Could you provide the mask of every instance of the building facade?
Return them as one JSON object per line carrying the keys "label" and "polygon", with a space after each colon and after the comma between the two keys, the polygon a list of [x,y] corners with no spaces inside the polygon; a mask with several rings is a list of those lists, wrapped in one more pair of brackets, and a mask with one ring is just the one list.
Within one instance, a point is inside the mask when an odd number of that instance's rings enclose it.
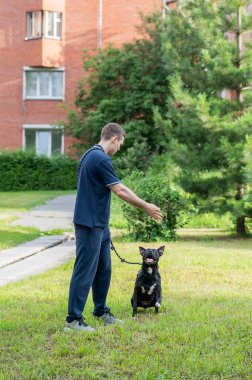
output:
{"label": "building facade", "polygon": [[[162,11],[164,17],[180,3],[176,0],[73,0],[12,0],[6,1],[0,0],[0,140],[0,150],[7,149],[33,148],[39,154],[45,154],[49,156],[67,152],[73,141],[70,137],[65,136],[63,128],[59,126],[61,121],[65,121],[66,113],[63,108],[63,104],[73,105],[75,94],[79,81],[84,75],[82,55],[84,49],[91,52],[101,48],[105,48],[108,43],[118,46],[137,37],[136,26],[140,24],[140,13],[150,13],[156,10]],[[236,93],[225,88],[220,95],[228,99],[236,98]],[[241,52],[246,41],[251,41],[251,32],[245,32],[241,40]],[[237,37],[229,31],[226,37],[231,40]],[[246,10],[252,13],[252,6],[250,2]]]}
{"label": "building facade", "polygon": [[12,0],[6,1],[0,0],[0,18],[1,22],[0,45],[0,150],[7,149],[34,148],[38,154],[44,154],[49,156],[67,152],[72,142],[71,138],[64,136],[64,130],[56,124],[66,119],[66,113],[61,105],[73,103],[78,82],[84,76],[82,57],[83,49],[91,51],[98,48],[104,48],[109,43],[119,46],[137,36],[136,27],[140,22],[140,12],[149,13],[156,9],[162,10],[163,6],[171,1],[157,0],[119,0]]}

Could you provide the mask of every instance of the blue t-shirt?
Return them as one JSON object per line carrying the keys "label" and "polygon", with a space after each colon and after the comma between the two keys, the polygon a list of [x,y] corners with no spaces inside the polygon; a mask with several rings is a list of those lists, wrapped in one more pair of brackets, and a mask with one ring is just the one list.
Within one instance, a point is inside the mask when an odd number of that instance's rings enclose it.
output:
{"label": "blue t-shirt", "polygon": [[94,147],[99,149],[92,150],[84,157],[79,170],[77,194],[74,213],[74,223],[89,227],[97,226],[102,227],[107,227],[109,224],[110,210],[111,192],[109,185],[120,183],[120,179],[116,175],[111,159],[106,155],[103,149],[100,145],[95,145]]}

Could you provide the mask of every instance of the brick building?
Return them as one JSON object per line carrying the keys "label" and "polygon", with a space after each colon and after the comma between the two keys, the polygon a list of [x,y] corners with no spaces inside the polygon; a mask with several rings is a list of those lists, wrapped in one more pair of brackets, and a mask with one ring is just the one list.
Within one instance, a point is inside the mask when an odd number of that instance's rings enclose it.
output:
{"label": "brick building", "polygon": [[[105,47],[108,42],[118,46],[137,37],[136,27],[140,22],[140,12],[149,13],[155,9],[163,11],[163,16],[178,4],[178,0],[73,0],[12,0],[6,1],[0,0],[0,109],[0,149],[35,148],[38,154],[53,155],[67,151],[72,142],[71,138],[64,136],[64,130],[54,125],[60,120],[65,120],[66,114],[60,106],[65,102],[68,104],[73,102],[79,79],[83,77],[82,49],[92,50]],[[230,100],[237,96],[234,92],[224,88],[222,96]],[[241,41],[241,50],[244,50],[244,42],[251,40],[251,32],[245,32]],[[252,13],[252,3],[247,4],[247,12]],[[237,38],[231,33],[227,33],[227,39]]]}
{"label": "brick building", "polygon": [[79,79],[84,75],[82,64],[82,49],[95,49],[105,46],[109,42],[117,46],[136,37],[136,31],[135,27],[140,21],[139,11],[148,13],[174,1],[156,0],[90,0],[12,0],[6,1],[0,0],[0,19],[1,23],[0,36],[0,149],[35,148],[38,154],[52,155],[65,152],[71,143],[71,139],[64,136],[63,129],[56,127],[55,123],[66,118],[65,113],[60,106],[63,102],[71,103],[74,99]]}

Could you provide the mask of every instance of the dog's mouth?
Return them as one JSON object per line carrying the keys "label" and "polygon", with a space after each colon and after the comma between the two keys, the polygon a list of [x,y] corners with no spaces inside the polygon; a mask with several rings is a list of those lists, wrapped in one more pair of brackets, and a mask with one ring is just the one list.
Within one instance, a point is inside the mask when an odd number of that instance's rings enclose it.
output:
{"label": "dog's mouth", "polygon": [[145,263],[149,265],[153,264],[157,263],[155,262],[157,261],[152,258],[148,257],[145,259]]}

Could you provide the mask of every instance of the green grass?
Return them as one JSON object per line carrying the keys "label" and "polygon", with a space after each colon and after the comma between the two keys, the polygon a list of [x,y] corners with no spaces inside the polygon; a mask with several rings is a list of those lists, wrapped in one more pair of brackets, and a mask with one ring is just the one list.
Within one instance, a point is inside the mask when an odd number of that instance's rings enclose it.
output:
{"label": "green grass", "polygon": [[[63,380],[120,379],[152,380],[156,379],[173,380],[239,380],[252,380],[252,278],[251,274],[252,248],[251,240],[238,240],[212,237],[210,241],[191,237],[175,243],[153,243],[148,246],[156,247],[166,244],[165,252],[160,261],[163,291],[163,303],[159,316],[150,309],[140,313],[137,319],[132,319],[130,300],[138,267],[123,264],[113,255],[113,273],[108,303],[114,313],[125,321],[124,326],[104,327],[92,317],[92,301],[89,297],[85,312],[86,320],[98,330],[92,334],[66,333],[62,330],[67,309],[68,289],[73,264],[73,260],[61,267],[23,281],[0,288],[0,380],[57,379]],[[119,238],[115,238],[116,248],[121,255],[131,261],[139,261],[138,243],[121,243]]]}
{"label": "green grass", "polygon": [[3,210],[13,210],[22,212],[42,204],[46,201],[55,197],[72,193],[74,193],[70,191],[22,191],[18,192],[0,192],[0,212]]}
{"label": "green grass", "polygon": [[[46,201],[57,196],[68,194],[70,192],[62,191],[28,191],[26,192],[0,192],[0,250],[8,248],[36,238],[41,235],[40,231],[34,228],[26,227],[14,226],[10,226],[10,223],[16,218],[15,213],[18,212],[24,212],[38,205],[42,204]],[[55,231],[51,231],[51,233],[55,233]],[[60,231],[57,232],[61,233]]]}

